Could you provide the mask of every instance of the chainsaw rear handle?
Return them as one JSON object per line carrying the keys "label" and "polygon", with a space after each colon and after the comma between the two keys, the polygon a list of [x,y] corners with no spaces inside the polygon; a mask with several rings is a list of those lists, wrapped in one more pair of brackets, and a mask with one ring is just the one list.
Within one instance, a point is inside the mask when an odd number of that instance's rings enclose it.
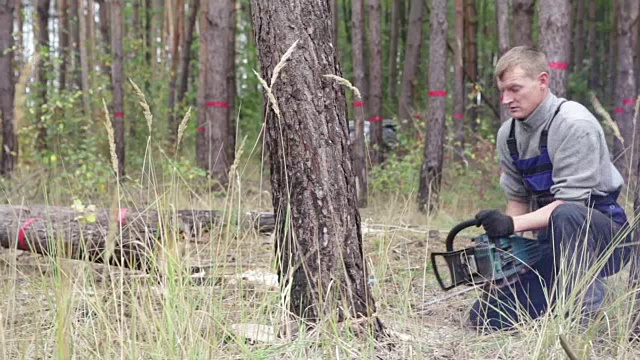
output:
{"label": "chainsaw rear handle", "polygon": [[474,226],[479,226],[478,220],[474,219],[470,219],[472,220],[467,220],[460,223],[452,228],[448,234],[446,241],[446,249],[448,253],[454,251],[453,244],[455,238],[459,232],[467,228]]}

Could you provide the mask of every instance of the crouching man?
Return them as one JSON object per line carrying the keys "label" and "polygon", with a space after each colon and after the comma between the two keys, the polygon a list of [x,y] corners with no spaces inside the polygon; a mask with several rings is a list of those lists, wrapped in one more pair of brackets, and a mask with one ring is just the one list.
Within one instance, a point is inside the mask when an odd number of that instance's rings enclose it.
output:
{"label": "crouching man", "polygon": [[582,104],[557,97],[549,91],[550,71],[545,54],[529,47],[516,47],[507,52],[498,61],[495,71],[503,105],[508,107],[512,118],[504,123],[498,132],[496,145],[502,171],[500,183],[508,198],[506,213],[495,210],[481,210],[475,217],[490,237],[506,237],[516,232],[536,231],[544,251],[542,259],[534,265],[532,270],[520,275],[516,283],[505,287],[485,289],[470,311],[470,319],[473,326],[492,330],[509,328],[526,319],[540,316],[561,297],[570,294],[577,278],[594,272],[589,270],[602,256],[607,256],[606,265],[588,280],[588,286],[582,288],[579,296],[582,314],[588,319],[599,310],[605,294],[605,278],[619,271],[628,259],[628,249],[611,241],[627,222],[624,211],[616,201],[624,180],[611,161],[603,131],[595,117]]}

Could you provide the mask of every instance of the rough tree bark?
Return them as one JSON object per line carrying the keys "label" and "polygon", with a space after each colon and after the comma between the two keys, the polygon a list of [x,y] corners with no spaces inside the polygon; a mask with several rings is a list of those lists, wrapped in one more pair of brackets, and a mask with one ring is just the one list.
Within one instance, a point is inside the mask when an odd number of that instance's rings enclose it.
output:
{"label": "rough tree bark", "polygon": [[228,121],[228,141],[226,146],[228,162],[230,165],[234,162],[236,151],[236,114],[235,107],[237,91],[236,80],[236,31],[237,25],[236,2],[238,0],[229,0],[229,24],[227,34],[227,66],[226,77],[228,93],[227,103],[229,104]]}
{"label": "rough tree bark", "polygon": [[123,0],[111,0],[109,8],[110,10],[111,30],[112,70],[113,102],[113,124],[118,165],[117,173],[119,178],[123,179],[125,175],[125,148],[124,97],[123,93],[124,89],[123,38],[124,23],[123,16]]}
{"label": "rough tree bark", "polygon": [[37,41],[43,55],[41,60],[38,65],[38,69],[36,73],[37,94],[37,100],[35,106],[35,114],[38,132],[36,142],[38,151],[43,151],[48,148],[47,139],[47,131],[43,111],[47,102],[47,98],[49,65],[49,57],[43,54],[48,54],[49,50],[49,29],[48,24],[49,18],[50,0],[38,0],[36,8],[37,12]]}
{"label": "rough tree bark", "polygon": [[[616,123],[624,140],[623,144],[616,138],[614,144],[618,155],[622,154],[616,162],[616,166],[621,170],[627,179],[629,179],[631,169],[635,169],[637,160],[632,154],[634,151],[634,140],[638,143],[638,138],[634,138],[634,126],[633,121],[635,100],[637,96],[634,69],[634,55],[633,50],[634,46],[632,33],[633,27],[633,22],[637,19],[639,5],[637,1],[631,0],[618,0],[617,8],[618,12],[617,35],[618,47],[617,70],[614,109]],[[634,159],[633,163],[630,162]]]}
{"label": "rough tree bark", "polygon": [[[161,234],[161,228],[179,233],[188,241],[193,238],[197,241],[203,232],[210,231],[225,223],[225,217],[220,212],[207,210],[179,210],[174,213],[152,211],[138,212],[125,209],[99,209],[81,212],[69,207],[53,206],[18,206],[0,205],[0,246],[6,248],[15,248],[48,256],[53,256],[104,263],[108,240],[113,236],[116,246],[110,264],[143,270],[152,270],[154,250]],[[272,213],[263,213],[249,212],[242,215],[239,225],[246,228],[253,228],[259,232],[266,233],[273,231],[276,219]]]}
{"label": "rough tree bark", "polygon": [[58,34],[59,40],[60,61],[59,70],[59,90],[62,91],[66,90],[67,70],[67,65],[69,62],[69,42],[70,25],[68,13],[68,0],[58,0],[58,6],[59,22],[58,26],[59,36]]}
{"label": "rough tree bark", "polygon": [[414,92],[417,80],[417,71],[419,64],[420,52],[422,40],[423,20],[425,4],[425,0],[411,0],[409,16],[409,23],[408,27],[401,84],[400,96],[398,106],[398,117],[402,132],[412,139],[416,131],[414,126],[414,122],[412,117],[414,113],[413,106]]}
{"label": "rough tree bark", "polygon": [[206,98],[203,106],[200,110],[206,113],[206,122],[204,131],[206,140],[204,147],[198,150],[206,153],[206,162],[204,167],[212,178],[217,181],[220,186],[224,188],[228,182],[228,173],[230,164],[228,156],[229,136],[229,114],[227,73],[228,69],[228,33],[232,0],[209,0],[206,14],[207,28],[207,76]]}
{"label": "rough tree bark", "polygon": [[520,46],[522,45],[529,46],[533,45],[532,29],[535,10],[535,0],[512,0],[513,14],[512,22],[513,26],[513,46]]}
{"label": "rough tree bark", "polygon": [[445,128],[447,43],[446,38],[448,29],[447,12],[448,1],[438,0],[431,0],[430,15],[430,22],[429,77],[428,134],[426,138],[424,157],[420,173],[420,178],[418,198],[418,207],[420,211],[430,213],[437,211],[439,203],[439,196],[443,163],[443,152]]}
{"label": "rough tree bark", "polygon": [[[105,0],[96,0],[99,5],[99,29],[101,36],[101,46],[104,53],[111,53],[111,43],[109,26],[109,3]],[[111,74],[111,67],[108,62],[103,60],[101,64],[101,68],[103,73],[107,75]]]}
{"label": "rough tree bark", "polygon": [[454,63],[454,102],[453,121],[455,130],[454,153],[454,160],[459,163],[464,160],[464,140],[465,98],[465,94],[463,53],[464,33],[464,0],[455,0],[455,26]]}
{"label": "rough tree bark", "polygon": [[332,24],[332,45],[338,54],[338,39],[339,29],[338,0],[330,0],[330,4]]}
{"label": "rough tree bark", "polygon": [[571,58],[571,5],[570,0],[540,0],[539,5],[540,12],[539,16],[540,30],[540,47],[546,53],[551,71],[550,78],[550,89],[556,96],[565,97],[566,93],[566,87],[568,76],[569,63]]}
{"label": "rough tree bark", "polygon": [[276,236],[278,267],[282,289],[287,289],[288,310],[314,324],[335,314],[342,320],[350,317],[358,319],[369,317],[376,333],[382,333],[382,324],[375,316],[375,303],[367,284],[367,271],[363,252],[354,176],[351,161],[344,89],[333,80],[322,76],[326,74],[342,75],[331,43],[330,9],[327,1],[303,0],[292,2],[265,0],[253,0],[253,21],[256,32],[262,78],[270,82],[274,73],[274,67],[292,44],[299,40],[287,63],[271,86],[281,114],[277,116],[271,104],[266,116],[266,137],[270,151],[272,199],[277,220]]}
{"label": "rough tree bark", "polygon": [[91,67],[89,59],[89,52],[87,47],[89,34],[88,29],[87,19],[85,15],[85,7],[93,6],[92,1],[87,4],[87,0],[78,0],[77,15],[79,23],[80,39],[79,45],[81,80],[81,86],[85,116],[91,116],[92,113],[91,108],[89,73]]}
{"label": "rough tree bark", "polygon": [[353,79],[355,87],[359,89],[362,98],[354,98],[354,117],[355,137],[353,145],[353,163],[356,176],[356,184],[358,201],[359,207],[367,207],[368,194],[367,171],[366,160],[364,127],[366,114],[366,109],[364,101],[368,90],[365,72],[365,51],[364,0],[352,0],[352,13],[351,22],[353,44],[352,45],[352,56],[354,79]]}
{"label": "rough tree bark", "polygon": [[7,176],[13,172],[17,163],[18,147],[15,125],[14,114],[15,81],[14,74],[14,61],[15,51],[12,50],[14,45],[13,33],[15,0],[8,0],[0,5],[0,120],[2,124],[2,141],[0,171],[0,175]]}
{"label": "rough tree bark", "polygon": [[383,68],[382,64],[381,25],[381,9],[380,0],[368,0],[368,15],[369,63],[369,81],[368,104],[370,128],[370,151],[373,164],[380,164],[384,161],[383,142],[383,117],[382,113],[383,109],[382,104],[383,85],[382,80]]}
{"label": "rough tree bark", "polygon": [[206,169],[208,164],[207,157],[207,143],[208,145],[206,130],[207,121],[206,102],[208,63],[208,26],[207,15],[208,1],[202,1],[199,22],[199,32],[198,40],[199,44],[198,67],[198,85],[197,94],[198,120],[196,139],[196,159],[197,163],[201,168]]}
{"label": "rough tree bark", "polygon": [[597,14],[597,0],[590,0],[589,5],[589,25],[587,43],[587,47],[589,54],[589,62],[590,66],[589,77],[589,88],[593,91],[599,88],[599,65],[597,60],[598,58],[598,37],[596,36]]}
{"label": "rough tree bark", "polygon": [[[465,55],[464,64],[466,71],[467,81],[470,83],[471,91],[475,91],[478,78],[478,71],[477,38],[478,34],[477,15],[475,0],[465,0]],[[471,124],[472,133],[476,133],[478,122],[478,112],[476,106],[472,106],[468,112],[468,118]],[[479,100],[473,100],[476,105],[480,105]]]}
{"label": "rough tree bark", "polygon": [[575,26],[575,32],[573,44],[573,52],[574,56],[573,67],[574,69],[578,70],[582,69],[585,55],[586,46],[585,41],[587,33],[585,30],[586,20],[586,4],[587,0],[583,0],[581,1],[577,1],[576,7]]}
{"label": "rough tree bark", "polygon": [[[389,83],[388,87],[389,99],[393,104],[397,99],[397,90],[398,86],[397,82],[398,67],[397,63],[399,44],[400,16],[400,8],[401,0],[392,0],[391,21],[391,26],[389,44]],[[395,115],[398,112],[394,111]]]}
{"label": "rough tree bark", "polygon": [[[499,56],[501,56],[508,51],[510,47],[509,14],[509,4],[508,0],[497,0],[495,4],[496,8],[497,25]],[[500,103],[500,119],[502,123],[510,118],[509,110]],[[496,82],[494,81],[493,83],[497,90]]]}
{"label": "rough tree bark", "polygon": [[189,5],[190,11],[188,21],[186,25],[185,33],[184,48],[182,54],[180,68],[180,75],[179,88],[177,94],[177,104],[181,105],[188,89],[189,73],[191,58],[191,48],[194,40],[193,34],[195,30],[195,26],[199,8],[200,0],[192,0]]}
{"label": "rough tree bark", "polygon": [[176,90],[178,78],[178,65],[181,51],[185,53],[185,49],[181,49],[182,40],[184,36],[182,30],[180,18],[184,16],[184,2],[181,0],[176,0],[176,8],[174,13],[173,24],[174,29],[171,41],[171,64],[170,79],[168,95],[168,136],[169,144],[174,148],[177,135],[178,125],[176,119]]}

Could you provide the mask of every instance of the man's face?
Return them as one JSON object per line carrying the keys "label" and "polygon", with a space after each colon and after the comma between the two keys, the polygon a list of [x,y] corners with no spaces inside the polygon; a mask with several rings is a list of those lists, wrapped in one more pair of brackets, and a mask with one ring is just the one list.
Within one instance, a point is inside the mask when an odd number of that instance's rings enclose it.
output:
{"label": "man's face", "polygon": [[498,81],[498,86],[502,94],[502,104],[509,108],[511,116],[515,118],[527,118],[538,106],[545,98],[548,92],[548,84],[549,80],[547,72],[543,72],[533,78],[529,76],[520,66],[516,66],[511,69],[507,70]]}

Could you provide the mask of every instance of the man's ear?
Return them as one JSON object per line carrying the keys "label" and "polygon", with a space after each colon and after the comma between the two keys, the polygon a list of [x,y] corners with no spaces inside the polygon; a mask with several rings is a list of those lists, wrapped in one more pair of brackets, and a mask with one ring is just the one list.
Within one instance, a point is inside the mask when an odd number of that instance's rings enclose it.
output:
{"label": "man's ear", "polygon": [[545,87],[549,87],[549,74],[546,72],[541,72],[538,77],[538,81],[540,85]]}

